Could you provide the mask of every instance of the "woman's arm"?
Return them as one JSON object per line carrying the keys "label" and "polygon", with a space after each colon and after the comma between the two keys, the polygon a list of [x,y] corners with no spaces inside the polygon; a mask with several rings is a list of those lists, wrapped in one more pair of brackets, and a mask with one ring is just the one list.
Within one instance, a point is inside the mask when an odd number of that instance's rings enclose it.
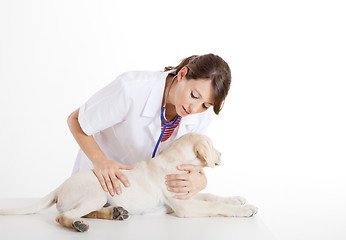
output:
{"label": "woman's arm", "polygon": [[113,188],[115,188],[116,193],[119,195],[121,192],[120,184],[118,178],[127,188],[129,185],[127,178],[118,170],[121,169],[130,170],[131,167],[109,160],[105,155],[96,142],[93,136],[87,136],[83,131],[79,123],[78,118],[79,112],[79,108],[69,115],[67,122],[73,136],[79,145],[82,150],[86,155],[92,162],[94,166],[93,172],[95,174],[104,190],[105,192],[109,191],[112,196],[114,196],[114,192]]}

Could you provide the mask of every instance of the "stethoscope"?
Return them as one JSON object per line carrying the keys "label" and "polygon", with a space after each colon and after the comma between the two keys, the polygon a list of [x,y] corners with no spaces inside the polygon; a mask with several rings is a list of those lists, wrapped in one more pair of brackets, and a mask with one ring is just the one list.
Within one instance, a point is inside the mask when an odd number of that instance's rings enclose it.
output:
{"label": "stethoscope", "polygon": [[164,125],[159,138],[154,149],[152,156],[152,158],[154,158],[157,150],[162,138],[165,131],[167,127],[171,127],[172,126],[176,123],[179,118],[179,115],[177,115],[177,116],[173,122],[169,124],[168,121],[165,116],[165,109],[166,103],[170,90],[170,89],[172,85],[174,80],[175,80],[176,76],[174,76],[168,89],[167,95],[166,95],[164,103],[162,108],[161,115],[161,123]]}

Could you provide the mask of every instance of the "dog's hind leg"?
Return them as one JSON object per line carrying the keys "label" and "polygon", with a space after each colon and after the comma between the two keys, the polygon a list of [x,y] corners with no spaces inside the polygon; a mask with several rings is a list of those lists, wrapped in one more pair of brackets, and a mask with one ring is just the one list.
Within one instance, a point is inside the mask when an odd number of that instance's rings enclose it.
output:
{"label": "dog's hind leg", "polygon": [[62,225],[69,228],[72,228],[79,232],[84,232],[88,230],[89,229],[89,225],[87,221],[82,220],[81,217],[95,210],[100,209],[104,206],[104,202],[82,202],[82,203],[73,208],[73,209],[63,212],[56,217],[56,221]]}
{"label": "dog's hind leg", "polygon": [[99,210],[95,211],[92,212],[82,217],[89,218],[107,219],[109,220],[123,220],[128,218],[128,211],[122,208],[123,207],[109,206],[110,207],[105,207]]}
{"label": "dog's hind leg", "polygon": [[60,224],[66,227],[75,229],[76,231],[80,232],[84,232],[88,230],[89,229],[89,225],[87,222],[80,219],[78,218],[81,217],[77,215],[74,211],[75,210],[71,210],[60,214],[56,217],[56,221]]}

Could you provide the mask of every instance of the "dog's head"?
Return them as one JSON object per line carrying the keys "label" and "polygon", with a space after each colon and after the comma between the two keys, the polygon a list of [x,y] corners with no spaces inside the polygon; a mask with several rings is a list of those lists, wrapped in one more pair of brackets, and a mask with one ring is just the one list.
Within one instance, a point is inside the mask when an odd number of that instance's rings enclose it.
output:
{"label": "dog's head", "polygon": [[193,147],[194,153],[197,159],[199,160],[202,167],[210,167],[212,168],[221,164],[221,156],[220,152],[216,150],[213,146],[212,141],[207,136],[198,134],[198,135],[193,136],[193,138],[197,138],[195,142]]}
{"label": "dog's head", "polygon": [[170,148],[173,152],[170,156],[185,164],[192,164],[196,166],[205,167],[214,167],[221,164],[221,154],[213,146],[212,142],[209,137],[201,134],[194,133],[190,133],[181,137],[171,144]]}

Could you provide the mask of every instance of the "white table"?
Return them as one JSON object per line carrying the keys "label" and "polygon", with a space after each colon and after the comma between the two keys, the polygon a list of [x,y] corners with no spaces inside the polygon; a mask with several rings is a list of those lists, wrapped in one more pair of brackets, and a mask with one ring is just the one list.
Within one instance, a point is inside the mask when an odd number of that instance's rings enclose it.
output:
{"label": "white table", "polygon": [[[60,226],[55,220],[57,213],[55,206],[36,214],[32,215],[0,216],[0,226],[1,240],[22,239],[48,239],[52,240],[57,239],[61,240],[74,239],[119,239],[123,240],[132,239],[148,239],[153,240],[158,239],[162,240],[177,239],[219,239],[217,240],[228,239],[242,240],[249,239],[253,240],[260,239],[271,240],[275,238],[263,222],[259,214],[251,218],[226,218],[222,217],[212,218],[179,218],[169,215],[133,215],[123,221],[115,221],[95,219],[86,219],[90,225],[89,232],[81,233]],[[19,207],[33,202],[38,199],[0,199],[0,208],[15,207]]]}

